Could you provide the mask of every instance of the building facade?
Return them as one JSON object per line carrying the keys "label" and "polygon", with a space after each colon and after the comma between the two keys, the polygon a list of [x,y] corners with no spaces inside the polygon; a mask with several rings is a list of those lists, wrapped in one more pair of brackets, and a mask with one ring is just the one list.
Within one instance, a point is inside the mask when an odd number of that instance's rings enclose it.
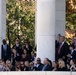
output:
{"label": "building facade", "polygon": [[[44,58],[48,58],[52,60],[52,62],[55,58],[55,41],[57,34],[60,34],[65,35],[65,0],[36,0],[36,18],[35,25],[36,23],[35,28],[35,40],[37,47],[37,57],[39,57],[43,60]],[[5,39],[6,37],[6,0],[0,0],[0,49],[1,49],[2,39]],[[0,59],[1,57],[1,50],[0,51]],[[32,0],[28,0],[30,1]]]}

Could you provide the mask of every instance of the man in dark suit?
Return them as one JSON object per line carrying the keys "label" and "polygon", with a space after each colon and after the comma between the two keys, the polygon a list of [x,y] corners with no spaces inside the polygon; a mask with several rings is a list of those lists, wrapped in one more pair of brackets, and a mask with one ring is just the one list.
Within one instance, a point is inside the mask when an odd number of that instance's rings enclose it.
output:
{"label": "man in dark suit", "polygon": [[76,50],[74,50],[72,54],[73,55],[71,55],[73,60],[76,60]]}
{"label": "man in dark suit", "polygon": [[20,40],[18,39],[16,39],[15,45],[11,48],[16,49],[18,55],[21,57],[23,51],[22,50],[22,45],[20,44]]}
{"label": "man in dark suit", "polygon": [[58,59],[61,58],[66,62],[67,58],[67,55],[69,51],[69,47],[65,40],[65,38],[66,37],[62,36],[60,38],[60,44],[57,54],[58,52]]}
{"label": "man in dark suit", "polygon": [[74,45],[70,45],[69,47],[70,51],[68,55],[67,56],[69,60],[74,59],[72,60],[76,60],[76,53],[75,46]]}
{"label": "man in dark suit", "polygon": [[43,65],[42,71],[52,71],[52,65],[49,64],[49,60],[50,59],[46,58],[44,60],[44,67]]}
{"label": "man in dark suit", "polygon": [[55,58],[56,62],[58,58],[57,55],[57,51],[59,47],[60,43],[60,40],[61,34],[58,34],[57,39],[56,41],[55,39]]}
{"label": "man in dark suit", "polygon": [[10,59],[9,60],[11,59],[11,49],[9,45],[7,44],[5,39],[4,38],[2,42],[4,43],[1,45],[1,59],[5,61],[6,63],[6,60]]}
{"label": "man in dark suit", "polygon": [[24,48],[31,57],[32,47],[33,46],[31,46],[29,41],[27,40],[29,39],[25,40],[25,43]]}
{"label": "man in dark suit", "polygon": [[41,60],[40,58],[37,58],[36,62],[38,63],[34,66],[37,68],[36,71],[41,71],[43,67],[43,63],[42,65]]}
{"label": "man in dark suit", "polygon": [[58,48],[60,44],[60,40],[61,34],[58,34],[57,39],[56,41],[55,39],[55,48]]}

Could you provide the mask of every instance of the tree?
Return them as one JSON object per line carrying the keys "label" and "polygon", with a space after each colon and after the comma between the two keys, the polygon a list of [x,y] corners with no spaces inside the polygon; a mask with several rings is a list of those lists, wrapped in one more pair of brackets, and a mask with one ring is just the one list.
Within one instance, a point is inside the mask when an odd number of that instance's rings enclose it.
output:
{"label": "tree", "polygon": [[[27,0],[8,0],[6,1],[7,3],[7,10],[6,21],[7,25],[6,23],[7,27],[7,39],[8,39],[10,43],[8,44],[12,44],[10,45],[14,44],[15,37],[16,38],[20,38],[21,40],[22,45],[24,41],[26,38],[30,38],[28,39],[30,40],[32,45],[34,45],[35,30],[34,26],[35,28],[35,1]],[[67,36],[66,34],[67,41],[71,42],[71,39],[74,35],[75,37],[76,29],[76,0],[66,0],[66,32]]]}
{"label": "tree", "polygon": [[24,41],[27,37],[29,40],[30,40],[32,45],[34,45],[34,38],[35,34],[34,36],[35,31],[34,26],[35,28],[35,2],[33,1],[34,2],[30,1],[18,0],[7,0],[7,6],[6,4],[7,8],[6,22],[7,24],[6,23],[7,27],[7,39],[9,40],[9,44],[11,45],[15,43],[14,42],[15,38],[20,38],[22,45]]}
{"label": "tree", "polygon": [[66,37],[69,42],[71,42],[71,39],[74,38],[72,37],[76,35],[76,0],[66,0],[66,33],[67,33]]}

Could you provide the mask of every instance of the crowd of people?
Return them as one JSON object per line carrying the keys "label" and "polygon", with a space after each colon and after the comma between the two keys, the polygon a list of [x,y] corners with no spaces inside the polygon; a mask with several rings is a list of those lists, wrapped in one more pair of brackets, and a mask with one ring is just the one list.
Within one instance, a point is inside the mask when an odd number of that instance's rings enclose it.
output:
{"label": "crowd of people", "polygon": [[42,64],[41,60],[42,62],[41,58],[37,57],[39,58],[36,58],[36,54],[33,50],[33,48],[30,44],[29,40],[25,40],[23,47],[20,43],[20,41],[21,40],[17,39],[16,38],[15,45],[12,46],[12,48],[8,45],[5,39],[3,39],[2,43],[3,43],[1,47],[1,52],[0,67],[0,71],[76,71],[76,37],[73,38],[73,40],[72,44],[68,45],[68,43],[66,41],[64,36],[61,36],[61,34],[58,34],[58,37],[56,41],[55,39],[55,61],[52,61],[45,56],[45,58]]}

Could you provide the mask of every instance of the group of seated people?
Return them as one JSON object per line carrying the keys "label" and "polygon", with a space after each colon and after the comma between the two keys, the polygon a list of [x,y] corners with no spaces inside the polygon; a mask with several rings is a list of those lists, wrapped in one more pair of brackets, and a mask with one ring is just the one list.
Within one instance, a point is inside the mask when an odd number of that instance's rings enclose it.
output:
{"label": "group of seated people", "polygon": [[36,54],[34,50],[33,52],[33,48],[30,44],[29,40],[25,40],[23,47],[20,43],[20,41],[21,40],[17,39],[16,38],[15,45],[12,46],[12,48],[8,45],[5,39],[3,39],[2,43],[3,43],[1,47],[1,52],[0,67],[0,71],[76,71],[76,37],[73,38],[73,43],[69,45],[68,44],[65,39],[65,37],[60,35],[61,34],[58,34],[58,38],[55,42],[55,61],[52,61],[45,56],[45,59],[43,60],[39,57],[40,58],[36,58]]}
{"label": "group of seated people", "polygon": [[76,69],[76,61],[72,59],[69,61],[71,62],[65,63],[64,60],[60,59],[57,61],[53,61],[53,62],[47,58],[44,59],[43,63],[41,63],[41,59],[39,58],[37,58],[34,62],[24,61],[16,61],[15,65],[12,65],[12,62],[10,60],[6,60],[6,62],[4,62],[1,58],[0,61],[0,71],[74,71],[75,73]]}

